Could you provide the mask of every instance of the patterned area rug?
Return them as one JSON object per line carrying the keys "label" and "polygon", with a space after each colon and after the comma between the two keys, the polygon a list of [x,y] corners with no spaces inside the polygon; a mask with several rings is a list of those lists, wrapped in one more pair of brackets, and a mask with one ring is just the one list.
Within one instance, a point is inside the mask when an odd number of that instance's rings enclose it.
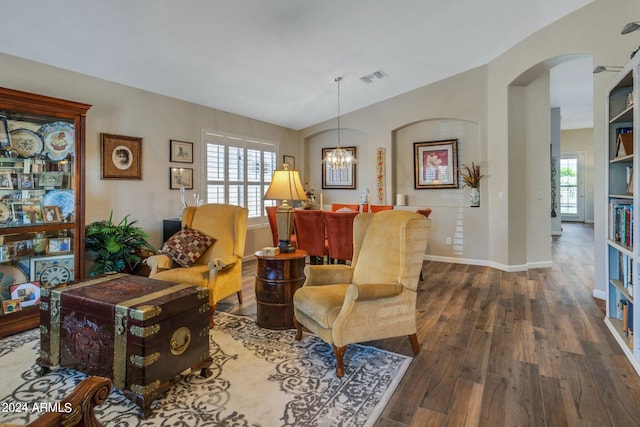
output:
{"label": "patterned area rug", "polygon": [[[409,365],[411,358],[371,347],[351,344],[345,355],[346,372],[342,380],[335,377],[335,362],[331,346],[312,335],[305,335],[301,341],[294,341],[295,330],[275,331],[257,327],[252,319],[217,312],[216,327],[210,333],[210,351],[214,360],[212,377],[202,379],[186,370],[167,392],[153,402],[153,414],[145,419],[138,418],[138,408],[115,389],[104,404],[96,408],[96,416],[107,426],[296,426],[370,426],[374,424]],[[35,363],[39,350],[39,331],[32,330],[0,340],[0,370],[2,377],[0,384],[0,423],[28,423],[39,416],[33,404],[58,402],[87,376],[72,369],[61,368],[41,377],[36,374]]]}

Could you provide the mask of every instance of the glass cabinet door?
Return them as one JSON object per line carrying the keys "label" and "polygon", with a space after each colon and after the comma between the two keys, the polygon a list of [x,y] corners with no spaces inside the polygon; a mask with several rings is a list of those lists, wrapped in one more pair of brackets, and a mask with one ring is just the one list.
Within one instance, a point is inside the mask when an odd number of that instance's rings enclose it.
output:
{"label": "glass cabinet door", "polygon": [[0,88],[0,337],[38,324],[40,295],[48,288],[72,282],[81,278],[84,270],[82,265],[84,244],[82,184],[84,180],[83,152],[85,115],[90,105]]}

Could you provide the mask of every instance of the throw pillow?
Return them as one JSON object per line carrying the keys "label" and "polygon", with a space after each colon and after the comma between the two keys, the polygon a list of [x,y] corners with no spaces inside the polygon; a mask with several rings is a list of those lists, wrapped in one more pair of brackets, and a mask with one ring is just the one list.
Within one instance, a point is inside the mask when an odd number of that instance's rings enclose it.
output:
{"label": "throw pillow", "polygon": [[168,239],[159,252],[167,255],[176,263],[183,267],[189,267],[193,265],[216,240],[216,239],[198,231],[187,227],[184,227]]}

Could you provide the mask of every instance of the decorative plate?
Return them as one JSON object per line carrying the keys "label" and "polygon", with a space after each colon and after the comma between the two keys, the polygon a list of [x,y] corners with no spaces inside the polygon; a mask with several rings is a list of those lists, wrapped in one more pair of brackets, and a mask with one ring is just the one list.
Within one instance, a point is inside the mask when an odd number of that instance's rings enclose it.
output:
{"label": "decorative plate", "polygon": [[17,284],[24,283],[29,281],[27,275],[21,270],[17,267],[12,265],[0,265],[0,283],[5,284]]}
{"label": "decorative plate", "polygon": [[8,206],[4,203],[0,202],[0,222],[5,222],[10,219],[11,213],[11,211]]}
{"label": "decorative plate", "polygon": [[49,192],[43,197],[41,202],[41,206],[59,206],[62,212],[63,219],[69,215],[73,215],[75,212],[75,199],[73,190],[54,190]]}
{"label": "decorative plate", "polygon": [[56,161],[65,159],[70,154],[74,153],[75,133],[74,124],[60,121],[58,122],[49,123],[40,127],[37,133],[42,139],[44,146],[44,151],[50,159]]}
{"label": "decorative plate", "polygon": [[11,130],[10,132],[12,149],[15,149],[19,156],[24,157],[31,157],[40,153],[43,149],[43,143],[41,138],[34,132],[28,129],[22,128]]}

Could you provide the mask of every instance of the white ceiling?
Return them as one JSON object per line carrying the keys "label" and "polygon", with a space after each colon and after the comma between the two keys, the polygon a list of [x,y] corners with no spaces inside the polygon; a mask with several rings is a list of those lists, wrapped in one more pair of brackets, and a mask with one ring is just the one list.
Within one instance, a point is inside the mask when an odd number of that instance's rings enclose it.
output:
{"label": "white ceiling", "polygon": [[[587,4],[590,0],[373,0],[74,0],[21,0],[3,2],[0,29],[0,51],[9,54],[291,128],[296,130],[335,117],[337,112],[336,76],[343,76],[341,87],[341,113],[352,111],[487,63],[537,30]],[[389,76],[368,85],[358,78],[381,69]]]}

